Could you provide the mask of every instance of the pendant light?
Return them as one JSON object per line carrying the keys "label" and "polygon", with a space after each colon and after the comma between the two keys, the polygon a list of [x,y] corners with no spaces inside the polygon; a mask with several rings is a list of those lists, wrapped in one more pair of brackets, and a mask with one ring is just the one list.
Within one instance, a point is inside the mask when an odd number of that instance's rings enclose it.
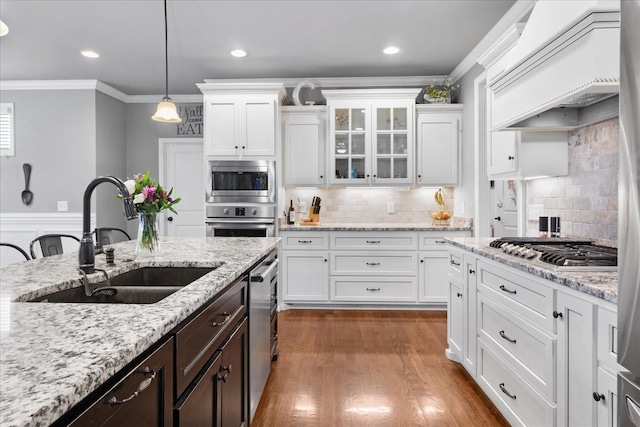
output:
{"label": "pendant light", "polygon": [[168,95],[168,41],[167,18],[167,0],[164,0],[164,14],[165,36],[165,96],[158,105],[157,110],[152,117],[153,120],[170,123],[178,123],[183,120],[178,116],[176,106]]}

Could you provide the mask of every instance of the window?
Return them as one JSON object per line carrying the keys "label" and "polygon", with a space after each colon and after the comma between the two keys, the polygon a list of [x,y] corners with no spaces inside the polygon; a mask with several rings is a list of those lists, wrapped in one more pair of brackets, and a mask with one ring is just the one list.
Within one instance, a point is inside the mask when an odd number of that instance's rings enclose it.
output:
{"label": "window", "polygon": [[0,103],[0,156],[15,156],[14,131],[14,103]]}

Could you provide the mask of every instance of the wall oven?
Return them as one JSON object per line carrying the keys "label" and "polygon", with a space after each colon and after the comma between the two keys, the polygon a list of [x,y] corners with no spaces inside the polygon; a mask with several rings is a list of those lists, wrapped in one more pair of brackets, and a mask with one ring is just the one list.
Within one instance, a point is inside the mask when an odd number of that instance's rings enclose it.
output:
{"label": "wall oven", "polygon": [[276,195],[276,187],[275,162],[258,160],[244,161],[232,160],[234,161],[208,161],[206,203],[213,203],[275,203]]}
{"label": "wall oven", "polygon": [[209,237],[274,237],[276,230],[276,205],[208,205],[206,208],[206,235]]}

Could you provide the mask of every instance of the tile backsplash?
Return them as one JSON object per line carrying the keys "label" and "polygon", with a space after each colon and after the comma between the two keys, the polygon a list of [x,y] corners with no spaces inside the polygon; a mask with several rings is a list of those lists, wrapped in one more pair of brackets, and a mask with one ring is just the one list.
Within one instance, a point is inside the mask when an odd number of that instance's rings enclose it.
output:
{"label": "tile backsplash", "polygon": [[[286,188],[285,193],[285,205],[289,206],[292,199],[295,208],[299,198],[309,206],[314,196],[320,197],[322,206],[320,214],[322,223],[432,223],[429,210],[439,210],[434,199],[434,195],[438,188],[421,188],[409,189],[387,188]],[[447,201],[447,208],[453,212],[453,187],[443,187]],[[388,202],[393,202],[395,213],[387,213]]]}
{"label": "tile backsplash", "polygon": [[[594,238],[617,241],[618,217],[618,150],[619,120],[615,118],[571,131],[568,136],[569,150],[569,172],[568,176],[527,181],[527,204],[544,204],[544,216],[561,216],[561,236]],[[527,222],[527,235],[534,236],[538,234],[538,220]]]}

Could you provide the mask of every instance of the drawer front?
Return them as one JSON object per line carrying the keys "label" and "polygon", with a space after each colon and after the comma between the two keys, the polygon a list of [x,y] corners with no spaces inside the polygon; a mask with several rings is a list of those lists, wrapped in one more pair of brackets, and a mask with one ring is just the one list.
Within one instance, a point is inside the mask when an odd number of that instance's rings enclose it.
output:
{"label": "drawer front", "polygon": [[235,284],[176,334],[176,382],[177,396],[180,396],[189,384],[219,347],[224,339],[241,318],[245,315],[247,308],[247,282],[246,276]]}
{"label": "drawer front", "polygon": [[362,302],[383,303],[415,303],[417,300],[417,282],[416,278],[410,277],[405,278],[363,277],[331,277],[331,301],[338,301]]}
{"label": "drawer front", "polygon": [[358,253],[340,252],[332,252],[330,267],[332,275],[417,275],[417,252],[397,251],[399,252],[377,252]]}
{"label": "drawer front", "polygon": [[462,282],[463,280],[463,266],[462,262],[463,258],[461,252],[455,250],[449,249],[449,274],[454,278]]}
{"label": "drawer front", "polygon": [[598,330],[597,343],[598,359],[613,368],[617,370],[619,366],[617,363],[617,314],[615,311],[609,310],[603,307],[598,307]]}
{"label": "drawer front", "polygon": [[479,292],[486,294],[491,298],[499,302],[525,319],[550,332],[554,330],[554,324],[552,315],[554,307],[554,292],[552,288],[523,276],[489,264],[479,260],[477,264],[478,270],[477,285]]}
{"label": "drawer front", "polygon": [[418,240],[419,250],[442,249],[446,249],[448,244],[446,243],[445,238],[462,237],[471,237],[471,232],[463,231],[448,231],[446,232],[436,231],[434,232],[420,232],[418,236]]}
{"label": "drawer front", "polygon": [[417,250],[417,234],[412,232],[333,232],[331,235],[331,249],[346,250]]}
{"label": "drawer front", "polygon": [[[171,391],[173,387],[173,339],[170,339],[134,368],[120,381],[80,415],[76,419],[65,425],[76,427],[89,426],[111,426],[116,427],[134,425],[136,420],[144,420],[144,426],[168,426],[173,425],[173,399]],[[117,404],[109,404],[115,401],[121,401]],[[135,394],[141,387],[143,390]],[[142,386],[148,383],[147,388]]]}
{"label": "drawer front", "polygon": [[492,302],[483,295],[480,295],[478,316],[479,334],[492,349],[502,356],[504,360],[532,386],[542,393],[551,401],[555,400],[554,374],[555,370],[555,339],[545,334],[521,319],[498,304]]}
{"label": "drawer front", "polygon": [[512,425],[539,426],[555,426],[556,410],[555,405],[548,402],[515,373],[499,356],[484,345],[481,340],[479,348],[478,380],[483,389]]}
{"label": "drawer front", "polygon": [[329,241],[328,233],[324,232],[305,232],[281,232],[281,249],[310,250],[328,249]]}

